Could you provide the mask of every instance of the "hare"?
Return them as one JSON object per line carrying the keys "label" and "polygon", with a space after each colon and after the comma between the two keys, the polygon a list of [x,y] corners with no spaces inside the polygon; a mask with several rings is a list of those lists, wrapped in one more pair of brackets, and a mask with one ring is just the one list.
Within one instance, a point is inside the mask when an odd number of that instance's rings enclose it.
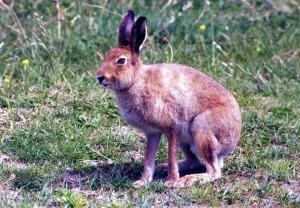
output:
{"label": "hare", "polygon": [[[156,154],[162,134],[167,137],[168,145],[168,163],[159,165],[159,168],[168,170],[168,176],[164,184],[169,187],[186,187],[197,181],[201,183],[212,181],[220,177],[224,157],[234,150],[239,140],[241,131],[241,114],[238,104],[233,96],[220,84],[208,76],[191,67],[183,65],[162,63],[163,64],[143,65],[140,57],[140,53],[147,36],[147,18],[142,16],[135,21],[133,11],[129,9],[122,19],[119,27],[118,46],[106,53],[103,61],[96,75],[97,81],[106,88],[113,90],[120,113],[125,122],[143,132],[147,139],[144,161],[144,167],[141,179],[132,184],[137,188],[143,186],[152,181],[154,170]],[[196,168],[205,165],[206,173],[186,175],[180,178],[179,172]],[[177,161],[179,147],[183,152],[186,159]],[[199,156],[204,161],[202,165]]]}

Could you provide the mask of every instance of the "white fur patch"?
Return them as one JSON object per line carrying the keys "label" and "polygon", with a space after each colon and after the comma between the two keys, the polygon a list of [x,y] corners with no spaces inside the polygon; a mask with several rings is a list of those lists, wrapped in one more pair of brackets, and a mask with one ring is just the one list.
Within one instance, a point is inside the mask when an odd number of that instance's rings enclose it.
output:
{"label": "white fur patch", "polygon": [[142,48],[144,43],[145,43],[145,42],[147,38],[147,26],[145,23],[145,37],[142,43],[139,48],[139,50],[140,52]]}

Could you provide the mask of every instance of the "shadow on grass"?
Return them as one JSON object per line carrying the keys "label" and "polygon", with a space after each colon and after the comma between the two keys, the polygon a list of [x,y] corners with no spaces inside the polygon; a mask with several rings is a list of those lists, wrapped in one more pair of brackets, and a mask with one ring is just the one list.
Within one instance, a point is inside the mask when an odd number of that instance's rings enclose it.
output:
{"label": "shadow on grass", "polygon": [[[99,166],[86,166],[66,168],[66,169],[51,175],[46,175],[41,172],[39,168],[17,169],[13,172],[14,176],[13,183],[14,187],[20,189],[32,190],[37,191],[43,189],[44,185],[58,187],[70,188],[73,189],[78,188],[82,190],[97,190],[101,189],[110,190],[120,190],[125,191],[132,187],[132,183],[140,179],[143,171],[143,164],[141,163],[131,162],[133,163],[106,164]],[[164,181],[167,177],[167,171],[155,170],[153,182]],[[199,166],[199,167],[186,171],[180,173],[180,177],[188,174],[201,173],[205,172],[205,166]]]}
{"label": "shadow on grass", "polygon": [[[106,186],[112,186],[117,189],[127,189],[131,187],[132,183],[141,178],[143,170],[143,164],[134,162],[132,163],[112,164],[108,164],[100,166],[95,170],[98,175],[97,182],[91,187],[94,189],[102,188]],[[195,168],[187,171],[180,172],[180,177],[185,175],[199,173],[203,173],[206,171],[205,166],[199,166]],[[159,170],[155,170],[153,180],[155,181],[160,180],[164,181],[167,177],[168,174],[167,171]]]}

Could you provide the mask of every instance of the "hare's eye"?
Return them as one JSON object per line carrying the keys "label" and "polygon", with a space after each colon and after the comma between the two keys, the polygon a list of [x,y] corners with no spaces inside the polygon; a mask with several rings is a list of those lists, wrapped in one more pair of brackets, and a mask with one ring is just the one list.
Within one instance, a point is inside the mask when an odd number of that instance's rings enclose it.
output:
{"label": "hare's eye", "polygon": [[127,61],[125,57],[120,57],[116,62],[117,65],[122,65],[126,64],[126,60]]}

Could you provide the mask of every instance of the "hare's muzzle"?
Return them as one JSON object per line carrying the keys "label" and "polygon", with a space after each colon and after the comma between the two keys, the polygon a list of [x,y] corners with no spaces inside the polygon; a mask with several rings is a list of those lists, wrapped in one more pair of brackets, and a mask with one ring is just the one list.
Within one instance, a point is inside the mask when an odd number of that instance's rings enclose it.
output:
{"label": "hare's muzzle", "polygon": [[100,76],[98,77],[97,78],[97,79],[99,83],[99,84],[103,84],[102,83],[104,79],[104,76]]}
{"label": "hare's muzzle", "polygon": [[110,86],[108,82],[106,81],[104,76],[97,76],[97,79],[99,83],[100,84],[107,88],[110,88]]}

